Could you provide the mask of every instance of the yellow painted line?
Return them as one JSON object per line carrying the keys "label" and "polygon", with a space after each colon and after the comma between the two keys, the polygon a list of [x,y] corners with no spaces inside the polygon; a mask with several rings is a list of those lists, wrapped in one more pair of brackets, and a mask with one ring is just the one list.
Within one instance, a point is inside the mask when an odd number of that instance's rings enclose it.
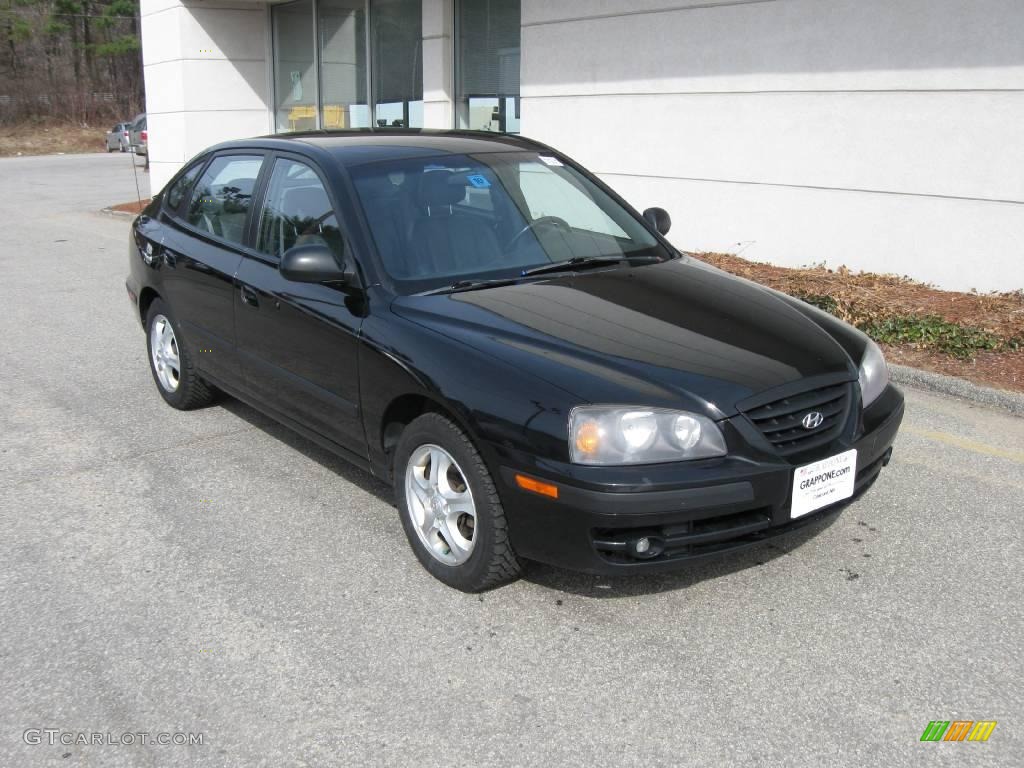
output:
{"label": "yellow painted line", "polygon": [[1024,453],[1008,450],[978,442],[940,431],[925,430],[910,426],[904,426],[902,431],[933,440],[979,454],[1005,459],[1024,465]]}

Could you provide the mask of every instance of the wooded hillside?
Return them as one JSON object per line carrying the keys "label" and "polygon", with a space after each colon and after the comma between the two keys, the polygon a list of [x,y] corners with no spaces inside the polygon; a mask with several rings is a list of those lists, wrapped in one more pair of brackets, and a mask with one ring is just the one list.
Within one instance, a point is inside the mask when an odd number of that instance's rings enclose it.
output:
{"label": "wooded hillside", "polygon": [[56,122],[103,123],[131,118],[143,110],[144,98],[142,73],[138,0],[0,0],[0,124],[36,118],[52,119]]}

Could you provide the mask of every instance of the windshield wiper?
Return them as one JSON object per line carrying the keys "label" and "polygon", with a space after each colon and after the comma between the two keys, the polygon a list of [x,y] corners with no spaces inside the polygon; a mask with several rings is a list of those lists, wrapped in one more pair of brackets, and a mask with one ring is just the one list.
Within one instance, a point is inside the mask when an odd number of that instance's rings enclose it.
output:
{"label": "windshield wiper", "polygon": [[519,277],[482,280],[461,280],[447,286],[421,292],[415,295],[426,296],[462,292],[517,284],[525,278],[564,271],[572,271],[616,264],[626,260],[632,263],[636,260],[651,261],[661,261],[660,257],[647,255],[623,255],[616,256],[577,257],[524,270]]}
{"label": "windshield wiper", "polygon": [[481,280],[460,280],[448,286],[443,287],[422,292],[416,295],[426,296],[441,294],[462,292],[515,284],[519,282],[520,278],[499,278],[501,279]]}
{"label": "windshield wiper", "polygon": [[566,260],[536,267],[525,270],[521,273],[523,277],[566,271],[572,271],[616,264],[623,261],[638,259],[660,261],[660,257],[641,255],[630,256],[626,254],[617,256],[574,257]]}

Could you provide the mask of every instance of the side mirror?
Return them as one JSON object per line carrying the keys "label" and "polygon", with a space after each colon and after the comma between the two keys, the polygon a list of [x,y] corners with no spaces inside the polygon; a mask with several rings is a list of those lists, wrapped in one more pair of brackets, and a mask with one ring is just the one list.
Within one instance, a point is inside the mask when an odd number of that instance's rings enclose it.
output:
{"label": "side mirror", "polygon": [[667,235],[671,227],[671,219],[668,213],[665,209],[658,207],[653,207],[646,209],[643,213],[643,217],[662,235]]}
{"label": "side mirror", "polygon": [[347,282],[352,274],[345,266],[341,265],[331,249],[326,245],[318,243],[294,246],[283,254],[279,266],[280,273],[287,280],[306,283]]}

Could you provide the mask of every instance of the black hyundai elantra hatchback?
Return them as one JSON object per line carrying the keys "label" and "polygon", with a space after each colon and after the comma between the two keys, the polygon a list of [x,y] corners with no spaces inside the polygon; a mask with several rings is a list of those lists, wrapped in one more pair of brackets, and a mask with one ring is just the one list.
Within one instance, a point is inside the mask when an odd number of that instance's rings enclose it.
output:
{"label": "black hyundai elantra hatchback", "polygon": [[656,571],[759,542],[835,512],[866,490],[889,459],[904,408],[878,347],[859,331],[803,302],[713,268],[667,243],[668,215],[659,208],[639,214],[592,174],[550,147],[519,137],[469,132],[380,132],[316,133],[235,141],[213,147],[188,163],[133,223],[127,290],[147,334],[147,354],[158,392],[175,409],[208,405],[218,391],[230,393],[393,485],[405,533],[427,571],[458,590],[481,590],[515,578],[525,558],[604,575]]}

